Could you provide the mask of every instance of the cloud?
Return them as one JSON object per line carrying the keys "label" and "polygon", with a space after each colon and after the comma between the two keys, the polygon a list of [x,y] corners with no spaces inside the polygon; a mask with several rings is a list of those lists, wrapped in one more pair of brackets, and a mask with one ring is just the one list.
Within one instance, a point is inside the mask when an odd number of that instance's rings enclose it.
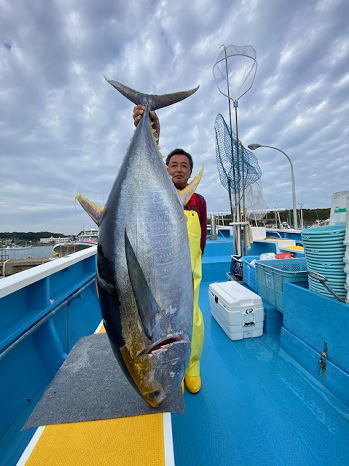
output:
{"label": "cloud", "polygon": [[[239,101],[238,116],[240,139],[246,146],[253,142],[279,147],[292,157],[295,169],[298,202],[305,208],[329,207],[332,192],[347,189],[348,172],[347,149],[349,140],[347,123],[349,83],[347,64],[349,51],[347,21],[349,6],[345,0],[305,2],[300,0],[263,2],[259,0],[170,2],[166,0],[120,2],[116,1],[70,0],[46,2],[39,0],[31,4],[21,0],[13,3],[0,1],[1,46],[0,51],[0,144],[1,187],[0,206],[0,230],[52,230],[73,234],[91,222],[75,203],[74,196],[78,190],[99,203],[105,203],[133,133],[132,105],[103,79],[104,75],[144,92],[165,93],[191,88],[200,83],[200,90],[188,100],[158,111],[161,122],[161,151],[165,154],[178,146],[190,151],[194,158],[194,172],[204,165],[205,171],[199,190],[206,198],[209,211],[229,211],[228,195],[220,183],[216,165],[214,123],[217,114],[222,113],[229,122],[227,99],[217,91],[211,70],[223,44],[251,45],[256,49],[258,68],[253,88]],[[271,148],[255,150],[263,172],[264,197],[269,206],[291,207],[290,169],[284,156]]]}

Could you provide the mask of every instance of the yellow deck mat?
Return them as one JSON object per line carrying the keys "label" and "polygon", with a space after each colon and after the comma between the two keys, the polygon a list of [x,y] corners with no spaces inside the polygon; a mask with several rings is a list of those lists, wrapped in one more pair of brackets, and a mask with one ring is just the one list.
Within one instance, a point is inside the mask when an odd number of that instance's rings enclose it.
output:
{"label": "yellow deck mat", "polygon": [[89,466],[106,465],[129,466],[136,466],[140,465],[147,466],[165,466],[164,432],[163,425],[163,414],[155,414],[100,421],[93,421],[77,423],[52,425],[46,426],[34,449],[25,465],[62,466],[82,465]]}
{"label": "yellow deck mat", "polygon": [[[105,465],[128,466],[165,466],[164,414],[154,414],[106,420],[52,425],[46,426],[28,459],[25,464],[29,466],[35,465],[52,466],[78,465],[91,466]],[[103,327],[100,331],[104,331]]]}
{"label": "yellow deck mat", "polygon": [[290,238],[277,238],[271,237],[267,237],[263,239],[265,240],[263,241],[275,241],[279,242],[280,240],[280,242],[285,241],[292,241],[292,239]]}

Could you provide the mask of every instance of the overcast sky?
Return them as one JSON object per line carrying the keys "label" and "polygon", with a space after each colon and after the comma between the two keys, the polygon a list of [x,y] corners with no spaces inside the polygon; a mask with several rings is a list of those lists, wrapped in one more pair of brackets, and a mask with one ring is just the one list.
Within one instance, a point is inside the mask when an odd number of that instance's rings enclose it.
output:
{"label": "overcast sky", "polygon": [[[205,173],[198,191],[206,197],[209,211],[229,211],[227,191],[221,186],[216,165],[214,122],[219,112],[229,121],[227,99],[218,92],[211,69],[221,51],[221,45],[251,45],[256,51],[258,68],[252,89],[239,100],[239,135],[243,144],[257,143],[275,146],[287,152],[294,162],[298,205],[307,208],[330,207],[332,192],[348,189],[349,171],[349,2],[345,0],[242,0],[238,1],[210,0],[173,1],[167,0],[79,0],[0,0],[0,231],[35,231],[46,230],[65,233],[77,233],[83,228],[91,225],[89,218],[74,200],[75,192],[81,192],[97,203],[105,203],[133,133],[132,105],[103,79],[104,75],[143,92],[160,94],[188,89],[200,85],[198,92],[187,100],[158,111],[161,123],[161,150],[164,155],[176,147],[183,147],[194,156],[194,174],[204,165]],[[292,204],[290,168],[285,157],[276,150],[261,148],[253,152],[259,158],[265,202],[268,206],[290,208]]]}

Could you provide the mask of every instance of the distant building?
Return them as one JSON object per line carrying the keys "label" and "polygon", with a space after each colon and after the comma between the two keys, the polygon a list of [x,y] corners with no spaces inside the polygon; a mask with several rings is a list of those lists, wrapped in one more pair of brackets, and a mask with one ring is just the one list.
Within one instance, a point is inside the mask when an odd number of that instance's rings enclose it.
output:
{"label": "distant building", "polygon": [[97,244],[98,238],[98,228],[90,227],[92,228],[87,228],[81,231],[77,234],[77,238],[79,241],[86,242],[92,242]]}
{"label": "distant building", "polygon": [[52,237],[44,238],[40,238],[40,244],[52,244],[60,242],[64,242],[69,241],[73,239],[74,238],[70,236],[68,237],[56,237],[50,236]]}
{"label": "distant building", "polygon": [[2,242],[2,245],[6,246],[11,244],[13,241],[13,239],[11,238],[2,238],[4,239],[0,239],[0,245]]}

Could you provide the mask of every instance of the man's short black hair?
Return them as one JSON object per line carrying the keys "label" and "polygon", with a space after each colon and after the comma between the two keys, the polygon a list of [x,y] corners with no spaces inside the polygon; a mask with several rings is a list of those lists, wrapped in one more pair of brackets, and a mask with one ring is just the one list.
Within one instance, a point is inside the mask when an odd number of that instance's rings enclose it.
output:
{"label": "man's short black hair", "polygon": [[168,165],[170,160],[173,155],[183,155],[187,157],[189,161],[191,171],[193,168],[193,161],[192,157],[189,153],[184,150],[180,148],[176,148],[167,155],[166,162],[167,167]]}

